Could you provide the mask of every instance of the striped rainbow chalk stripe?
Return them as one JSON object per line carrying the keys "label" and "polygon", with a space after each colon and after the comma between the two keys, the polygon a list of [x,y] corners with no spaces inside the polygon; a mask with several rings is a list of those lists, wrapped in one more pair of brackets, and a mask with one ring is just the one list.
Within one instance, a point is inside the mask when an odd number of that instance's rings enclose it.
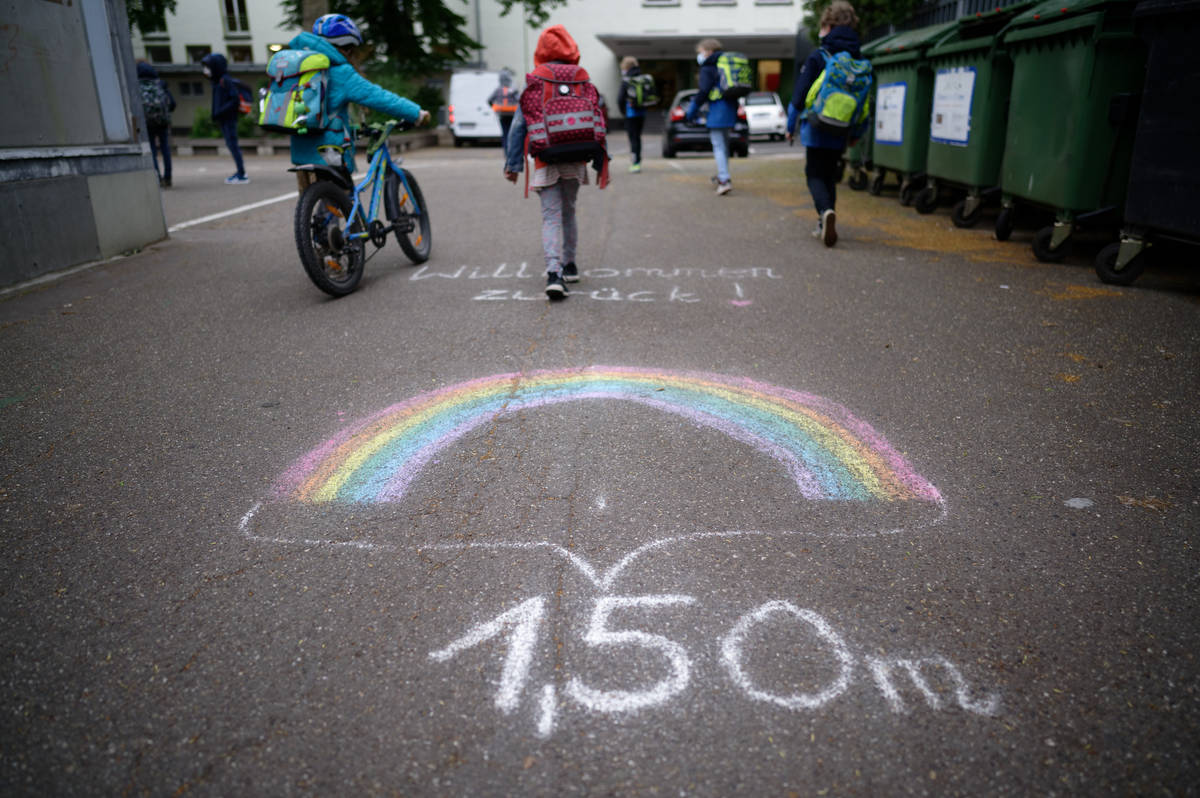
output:
{"label": "striped rainbow chalk stripe", "polygon": [[748,379],[701,373],[603,366],[585,368],[503,374],[463,382],[405,400],[351,426],[300,458],[276,483],[276,499],[313,503],[379,503],[399,500],[422,469],[445,447],[497,416],[563,402],[600,399],[630,401],[684,417],[694,423],[720,431],[776,459],[785,467],[803,497],[814,500],[941,502],[939,491],[918,473],[877,432],[840,405],[816,396]]}

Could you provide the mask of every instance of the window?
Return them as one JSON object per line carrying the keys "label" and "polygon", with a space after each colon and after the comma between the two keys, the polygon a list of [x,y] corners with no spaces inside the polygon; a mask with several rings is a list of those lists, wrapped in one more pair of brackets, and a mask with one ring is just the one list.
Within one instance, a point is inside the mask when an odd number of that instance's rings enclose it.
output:
{"label": "window", "polygon": [[252,48],[248,45],[229,45],[227,48],[228,58],[231,63],[252,63]]}
{"label": "window", "polygon": [[729,5],[737,5],[737,0],[700,0],[700,6]]}
{"label": "window", "polygon": [[756,0],[756,5],[792,5],[793,0]]}
{"label": "window", "polygon": [[211,46],[207,45],[186,45],[187,63],[198,63],[206,56],[212,52]]}
{"label": "window", "polygon": [[226,33],[241,34],[249,34],[249,27],[245,0],[221,0]]}
{"label": "window", "polygon": [[170,45],[146,45],[146,58],[149,63],[170,63],[172,58]]}
{"label": "window", "polygon": [[642,6],[680,6],[680,0],[642,0]]}

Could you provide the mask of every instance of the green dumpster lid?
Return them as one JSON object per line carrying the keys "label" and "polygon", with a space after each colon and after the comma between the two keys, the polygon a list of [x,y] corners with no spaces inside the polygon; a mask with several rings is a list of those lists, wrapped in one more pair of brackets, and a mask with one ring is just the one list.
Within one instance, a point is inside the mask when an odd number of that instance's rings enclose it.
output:
{"label": "green dumpster lid", "polygon": [[871,41],[860,48],[863,55],[869,58],[875,54],[880,48],[899,34],[895,33],[890,33]]}
{"label": "green dumpster lid", "polygon": [[950,35],[943,38],[926,54],[933,57],[971,50],[988,50],[998,43],[1000,35],[1015,17],[1030,9],[1036,4],[1036,0],[1027,0],[1005,7],[997,7],[991,10],[978,12],[972,16],[962,17],[956,21],[957,29]]}
{"label": "green dumpster lid", "polygon": [[882,42],[872,51],[871,55],[876,58],[910,53],[914,52],[918,53],[937,42],[948,33],[956,28],[958,22],[948,22],[921,28],[910,31],[899,32],[892,37]]}
{"label": "green dumpster lid", "polygon": [[1067,17],[1074,16],[1087,12],[1095,12],[1114,7],[1128,9],[1133,7],[1133,0],[1045,0],[1015,17],[1011,25],[1012,28],[1043,24]]}

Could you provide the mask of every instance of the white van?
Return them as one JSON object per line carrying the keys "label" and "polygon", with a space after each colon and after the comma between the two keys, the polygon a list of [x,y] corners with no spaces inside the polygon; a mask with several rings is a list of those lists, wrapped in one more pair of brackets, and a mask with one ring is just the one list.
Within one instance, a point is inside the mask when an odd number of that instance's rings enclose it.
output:
{"label": "white van", "polygon": [[500,73],[496,71],[462,69],[452,73],[449,90],[449,122],[455,145],[460,146],[467,140],[492,140],[499,142],[502,135],[500,122],[487,100],[499,86]]}

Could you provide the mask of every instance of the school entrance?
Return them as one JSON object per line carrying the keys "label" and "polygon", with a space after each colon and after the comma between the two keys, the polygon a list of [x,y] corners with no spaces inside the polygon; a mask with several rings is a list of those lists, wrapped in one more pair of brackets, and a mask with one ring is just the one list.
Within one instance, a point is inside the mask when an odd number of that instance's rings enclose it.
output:
{"label": "school entrance", "polygon": [[[646,132],[660,132],[664,129],[665,115],[678,90],[697,87],[699,67],[695,60],[695,46],[698,41],[713,34],[598,34],[597,38],[619,59],[628,56],[637,57],[642,73],[654,75],[662,101],[659,107],[647,113]],[[795,65],[806,57],[813,47],[805,33],[781,32],[716,35],[725,50],[745,53],[751,60],[752,69],[756,70],[758,90],[778,92],[785,106],[790,99],[795,77]]]}

